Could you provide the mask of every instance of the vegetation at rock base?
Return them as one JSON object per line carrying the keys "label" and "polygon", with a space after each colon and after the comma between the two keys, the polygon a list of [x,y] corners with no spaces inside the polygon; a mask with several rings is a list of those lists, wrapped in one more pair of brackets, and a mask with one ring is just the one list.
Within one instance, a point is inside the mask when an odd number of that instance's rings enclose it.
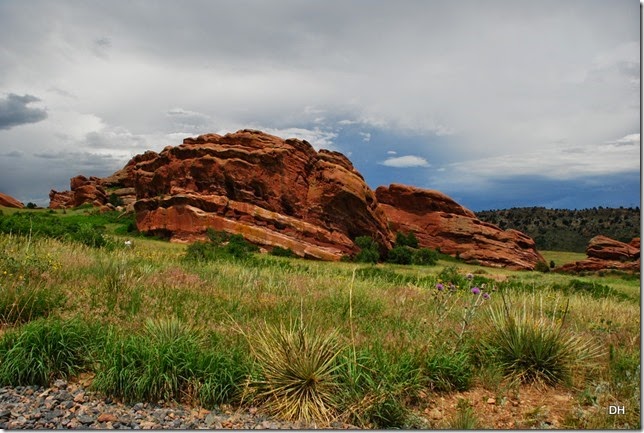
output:
{"label": "vegetation at rock base", "polygon": [[[622,274],[578,275],[486,268],[438,255],[435,265],[319,262],[247,251],[238,238],[213,232],[208,243],[215,249],[237,244],[224,260],[186,259],[190,247],[143,237],[133,238],[132,247],[123,246],[128,220],[89,214],[90,210],[8,212],[4,209],[0,221],[22,212],[38,215],[95,226],[111,247],[95,247],[71,238],[32,229],[45,224],[34,218],[29,230],[0,232],[0,385],[49,384],[60,376],[72,381],[81,372],[92,373],[92,389],[104,395],[129,401],[171,400],[212,409],[222,404],[254,408],[279,418],[311,417],[321,428],[337,420],[366,428],[518,428],[545,427],[596,429],[640,428],[640,277]],[[542,251],[547,261],[560,261],[575,254]],[[624,406],[627,413],[618,417],[607,414],[608,405]]]}
{"label": "vegetation at rock base", "polygon": [[476,212],[476,216],[483,221],[494,224],[503,229],[513,229],[523,232],[534,239],[538,250],[569,251],[584,252],[589,240],[598,235],[603,235],[619,241],[628,243],[635,237],[640,237],[640,208],[596,208],[579,210],[559,209],[548,209],[541,207],[527,207],[501,210],[491,210]]}

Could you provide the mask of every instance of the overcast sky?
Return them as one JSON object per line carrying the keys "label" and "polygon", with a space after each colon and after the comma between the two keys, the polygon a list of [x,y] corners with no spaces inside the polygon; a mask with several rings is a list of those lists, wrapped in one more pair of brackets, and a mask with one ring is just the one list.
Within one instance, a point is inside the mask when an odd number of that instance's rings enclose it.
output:
{"label": "overcast sky", "polygon": [[575,208],[640,205],[640,6],[637,0],[555,0],[551,1],[483,0],[379,0],[73,1],[0,0],[0,190],[21,200],[47,205],[49,189],[69,189],[69,179],[77,174],[105,176],[122,167],[134,154],[180,144],[183,138],[209,132],[226,133],[245,128],[260,129],[279,136],[306,139],[316,147],[344,152],[373,187],[399,182],[442,191],[472,210],[528,206]]}

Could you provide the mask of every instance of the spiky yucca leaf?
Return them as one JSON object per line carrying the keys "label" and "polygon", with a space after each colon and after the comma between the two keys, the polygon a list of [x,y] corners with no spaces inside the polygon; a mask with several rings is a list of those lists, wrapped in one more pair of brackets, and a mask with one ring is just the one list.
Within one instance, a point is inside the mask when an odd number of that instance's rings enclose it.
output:
{"label": "spiky yucca leaf", "polygon": [[251,338],[251,347],[261,373],[261,379],[251,384],[257,393],[256,398],[264,403],[264,407],[273,414],[288,420],[303,420],[307,422],[330,423],[334,412],[334,400],[338,387],[336,372],[339,366],[338,356],[342,348],[335,333],[325,334],[317,330],[291,324],[288,328],[283,325],[276,327],[266,327]]}
{"label": "spiky yucca leaf", "polygon": [[600,350],[591,340],[581,338],[564,329],[567,307],[562,317],[558,319],[548,317],[543,312],[542,306],[538,309],[533,305],[524,304],[521,308],[510,308],[505,302],[503,308],[491,308],[490,315],[493,330],[487,342],[495,351],[497,359],[508,376],[523,383],[533,382],[554,385],[564,381],[571,377],[572,369],[581,362],[590,362],[599,355]]}

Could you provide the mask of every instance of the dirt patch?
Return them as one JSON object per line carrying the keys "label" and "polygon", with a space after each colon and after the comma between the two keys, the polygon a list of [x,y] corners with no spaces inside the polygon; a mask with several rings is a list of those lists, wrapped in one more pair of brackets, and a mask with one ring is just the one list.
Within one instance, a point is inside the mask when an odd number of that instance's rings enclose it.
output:
{"label": "dirt patch", "polygon": [[425,408],[421,402],[422,417],[432,426],[438,428],[449,428],[451,422],[457,414],[460,399],[468,401],[481,429],[524,429],[535,428],[540,429],[563,428],[562,424],[567,414],[571,412],[576,403],[570,391],[562,388],[552,388],[524,385],[517,389],[501,393],[492,391],[482,388],[474,388],[467,391],[441,395],[429,395],[424,398]]}

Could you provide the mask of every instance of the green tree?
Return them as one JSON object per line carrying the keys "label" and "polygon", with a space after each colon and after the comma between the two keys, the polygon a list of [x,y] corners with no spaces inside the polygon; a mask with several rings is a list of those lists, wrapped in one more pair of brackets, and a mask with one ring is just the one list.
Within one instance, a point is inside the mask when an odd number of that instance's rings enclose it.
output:
{"label": "green tree", "polygon": [[355,257],[355,262],[370,263],[376,263],[380,256],[377,243],[369,236],[360,236],[355,238],[354,243],[361,249]]}

